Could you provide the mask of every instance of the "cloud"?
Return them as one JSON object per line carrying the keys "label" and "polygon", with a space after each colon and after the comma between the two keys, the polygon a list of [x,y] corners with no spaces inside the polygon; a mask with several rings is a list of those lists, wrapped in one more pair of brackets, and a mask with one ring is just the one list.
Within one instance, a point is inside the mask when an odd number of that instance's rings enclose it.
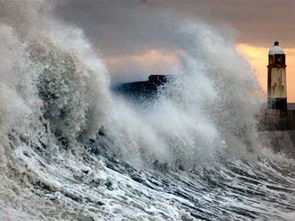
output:
{"label": "cloud", "polygon": [[113,48],[122,48],[122,52],[131,50],[137,47],[145,48],[154,47],[167,47],[166,38],[169,43],[169,29],[173,28],[173,23],[177,21],[177,15],[193,19],[201,19],[210,24],[217,26],[224,25],[229,26],[238,31],[239,35],[238,39],[239,43],[248,43],[261,46],[267,46],[271,45],[273,40],[277,39],[282,41],[286,47],[291,47],[295,46],[295,41],[292,40],[295,33],[295,23],[291,21],[295,20],[295,1],[279,0],[257,1],[233,0],[130,0],[68,0],[59,10],[65,19],[82,26],[91,39],[98,44],[104,49],[105,53],[112,53]]}
{"label": "cloud", "polygon": [[[281,0],[263,0],[259,1],[251,0],[249,1],[243,0],[137,0],[67,0],[57,8],[56,12],[61,18],[82,28],[87,36],[94,46],[102,53],[105,59],[116,56],[143,56],[150,51],[158,50],[164,53],[171,53],[180,49],[175,41],[182,41],[179,36],[175,36],[175,30],[182,26],[183,20],[191,20],[197,23],[208,23],[228,37],[233,36],[239,44],[245,44],[267,48],[271,46],[274,40],[279,40],[284,48],[290,48],[295,47],[295,41],[293,40],[295,35],[295,1]],[[119,70],[117,70],[110,68],[110,72]],[[127,60],[124,64],[128,66]]]}
{"label": "cloud", "polygon": [[72,0],[58,9],[60,15],[66,20],[71,22],[83,28],[87,36],[95,46],[101,50],[105,56],[110,56],[122,54],[139,54],[144,53],[148,50],[160,48],[169,50],[174,48],[172,43],[170,34],[175,26],[176,19],[171,18],[173,17],[172,12],[163,12],[139,1],[130,1],[124,0],[120,1],[108,0],[110,1],[98,0],[88,0],[84,1]]}

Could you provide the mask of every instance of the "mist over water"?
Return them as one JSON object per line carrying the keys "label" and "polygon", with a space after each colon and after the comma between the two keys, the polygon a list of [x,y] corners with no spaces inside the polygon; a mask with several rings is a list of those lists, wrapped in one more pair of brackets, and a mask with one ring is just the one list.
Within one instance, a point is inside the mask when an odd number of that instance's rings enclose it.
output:
{"label": "mist over water", "polygon": [[220,34],[207,25],[184,20],[174,32],[175,38],[175,47],[179,52],[179,60],[181,64],[181,70],[174,74],[175,79],[167,85],[154,103],[148,106],[133,108],[125,101],[116,102],[118,98],[114,97],[115,104],[113,113],[118,120],[108,126],[115,137],[123,136],[119,142],[128,142],[118,145],[127,161],[129,157],[134,160],[139,158],[133,156],[134,152],[143,152],[144,157],[148,154],[160,161],[166,161],[173,164],[179,160],[191,166],[197,162],[213,158],[218,154],[226,152],[241,157],[246,157],[248,150],[255,152],[256,140],[256,125],[255,114],[259,111],[260,101],[257,95],[259,89],[255,78],[252,73],[251,67],[236,52],[233,42],[228,41]]}
{"label": "mist over water", "polygon": [[137,105],[112,91],[108,70],[85,36],[82,30],[53,17],[55,6],[52,2],[40,0],[11,1],[1,0],[0,17],[0,67],[0,129],[1,133],[0,154],[0,220],[234,220],[292,220],[294,212],[294,162],[280,154],[275,155],[260,142],[255,115],[259,112],[261,102],[258,95],[259,88],[250,65],[237,53],[234,42],[208,25],[173,15],[172,19],[177,19],[177,23],[167,30],[178,56],[179,63],[172,81],[166,84],[154,101]]}

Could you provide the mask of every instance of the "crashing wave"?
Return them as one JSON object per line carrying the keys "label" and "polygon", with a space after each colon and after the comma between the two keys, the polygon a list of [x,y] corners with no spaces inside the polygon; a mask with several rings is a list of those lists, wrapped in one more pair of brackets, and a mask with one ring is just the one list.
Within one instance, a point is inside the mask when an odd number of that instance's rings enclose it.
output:
{"label": "crashing wave", "polygon": [[[272,153],[257,156],[261,151],[257,138],[255,114],[259,111],[260,103],[256,98],[258,88],[250,66],[238,55],[233,44],[209,26],[184,20],[176,30],[171,30],[175,35],[175,46],[180,52],[179,58],[183,69],[150,106],[144,108],[133,105],[110,90],[107,70],[99,56],[94,53],[81,30],[56,19],[51,13],[54,8],[52,2],[41,0],[0,0],[0,18],[1,63],[0,81],[0,129],[1,133],[0,154],[0,220],[203,220],[227,219],[238,220],[265,219],[270,216],[274,219],[290,219],[295,208],[290,204],[294,199],[294,174],[289,173],[294,167],[292,160],[288,160],[283,156],[275,155],[278,162],[274,163]],[[280,203],[275,199],[280,194]]]}

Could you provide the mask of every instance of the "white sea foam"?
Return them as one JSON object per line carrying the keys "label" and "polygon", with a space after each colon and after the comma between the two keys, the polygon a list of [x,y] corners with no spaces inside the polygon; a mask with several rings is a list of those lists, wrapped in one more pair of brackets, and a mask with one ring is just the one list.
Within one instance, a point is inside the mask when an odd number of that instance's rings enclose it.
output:
{"label": "white sea foam", "polygon": [[[293,183],[294,177],[284,176],[284,172],[274,167],[266,160],[250,166],[238,159],[248,157],[248,150],[255,152],[258,146],[256,142],[255,117],[260,105],[256,97],[258,87],[250,66],[238,54],[233,43],[207,25],[180,19],[172,31],[182,69],[149,108],[134,105],[109,90],[109,82],[107,70],[99,56],[94,53],[81,30],[57,20],[52,15],[53,3],[41,0],[0,0],[0,59],[0,133],[1,137],[0,148],[0,219],[5,220],[195,220],[203,217],[224,218],[224,213],[234,219],[246,218],[233,209],[243,210],[244,204],[249,211],[255,204],[254,218],[265,215],[264,210],[268,209],[274,218],[279,211],[290,210],[283,205],[293,201],[295,197],[287,192],[294,191],[283,183]],[[94,137],[100,129],[104,133],[94,145],[104,154],[97,156],[90,153],[84,147],[84,141]],[[283,194],[281,207],[277,208],[264,194],[271,196]],[[163,174],[149,170],[156,162],[160,165],[165,165]],[[231,161],[224,164],[216,160],[216,156],[226,158],[232,156]],[[175,164],[182,165],[183,173],[173,169]],[[206,165],[203,170],[192,170]],[[252,191],[250,195],[243,195],[247,191]],[[228,187],[228,183],[233,186],[234,190]],[[130,162],[134,167],[125,163]]]}

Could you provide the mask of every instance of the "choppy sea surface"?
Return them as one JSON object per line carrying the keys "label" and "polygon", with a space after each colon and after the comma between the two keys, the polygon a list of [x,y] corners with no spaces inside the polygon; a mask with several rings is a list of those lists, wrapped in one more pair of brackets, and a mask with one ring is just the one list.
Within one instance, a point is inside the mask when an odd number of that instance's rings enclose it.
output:
{"label": "choppy sea surface", "polygon": [[273,152],[274,146],[263,140],[257,126],[256,116],[261,107],[260,90],[251,67],[235,49],[235,43],[209,25],[177,17],[177,21],[169,31],[171,40],[179,54],[180,69],[173,79],[161,88],[153,99],[141,99],[137,102],[111,90],[111,79],[104,61],[88,41],[82,30],[55,17],[53,2],[42,0],[12,1],[0,0],[0,136],[0,220],[6,221],[73,220],[85,221],[116,220],[257,220],[295,220],[295,164],[293,158],[281,151]]}

